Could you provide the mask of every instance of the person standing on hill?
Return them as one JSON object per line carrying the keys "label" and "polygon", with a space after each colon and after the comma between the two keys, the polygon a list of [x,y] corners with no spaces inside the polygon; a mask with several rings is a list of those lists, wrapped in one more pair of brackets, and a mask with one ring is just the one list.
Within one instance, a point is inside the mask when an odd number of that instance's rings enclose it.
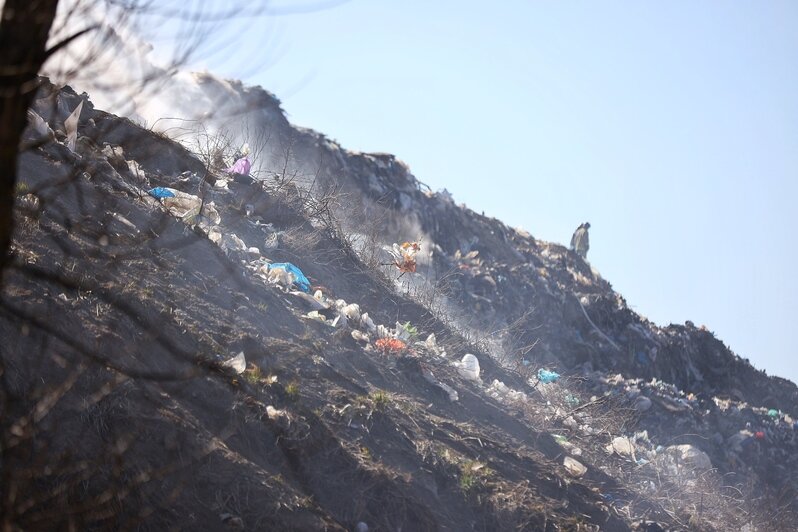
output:
{"label": "person standing on hill", "polygon": [[585,260],[589,247],[589,239],[588,230],[591,226],[587,221],[578,227],[574,233],[571,240],[570,247],[580,256]]}

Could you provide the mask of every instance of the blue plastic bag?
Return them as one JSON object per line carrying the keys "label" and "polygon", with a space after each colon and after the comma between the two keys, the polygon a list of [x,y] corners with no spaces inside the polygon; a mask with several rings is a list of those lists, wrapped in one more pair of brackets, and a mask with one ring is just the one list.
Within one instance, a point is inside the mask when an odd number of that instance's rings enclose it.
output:
{"label": "blue plastic bag", "polygon": [[310,282],[299,268],[291,263],[274,263],[269,266],[269,270],[279,268],[284,270],[293,274],[295,278],[294,284],[304,292],[308,293],[311,287]]}
{"label": "blue plastic bag", "polygon": [[156,187],[148,191],[150,195],[156,198],[162,198],[175,197],[175,195],[170,189],[163,187]]}
{"label": "blue plastic bag", "polygon": [[537,376],[539,381],[546,384],[551,383],[557,381],[560,377],[559,373],[553,372],[542,368],[538,370]]}

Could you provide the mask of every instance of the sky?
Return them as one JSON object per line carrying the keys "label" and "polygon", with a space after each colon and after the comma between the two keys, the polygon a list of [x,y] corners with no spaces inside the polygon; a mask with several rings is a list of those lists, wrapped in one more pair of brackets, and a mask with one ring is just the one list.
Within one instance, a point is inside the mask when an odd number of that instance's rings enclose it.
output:
{"label": "sky", "polygon": [[535,238],[567,244],[580,222],[591,222],[589,261],[638,313],[661,325],[688,321],[705,325],[738,354],[763,370],[798,382],[798,358],[793,335],[798,285],[795,227],[798,175],[798,2],[790,1],[506,1],[498,2],[353,0],[339,3],[273,2],[274,15],[251,22],[251,31],[230,37],[236,50],[202,57],[202,65],[215,73],[265,87],[279,97],[292,123],[319,130],[351,150],[391,152],[407,163],[416,177],[434,189],[449,189],[456,201],[529,231]]}

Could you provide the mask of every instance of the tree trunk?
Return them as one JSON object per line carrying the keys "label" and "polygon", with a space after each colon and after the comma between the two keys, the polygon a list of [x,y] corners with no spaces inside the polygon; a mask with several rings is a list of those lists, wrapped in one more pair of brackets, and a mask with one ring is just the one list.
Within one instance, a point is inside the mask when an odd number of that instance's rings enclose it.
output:
{"label": "tree trunk", "polygon": [[56,12],[58,0],[6,0],[0,21],[0,288],[3,284],[3,273],[8,262],[13,226],[13,208],[20,140],[27,121],[27,111],[38,88],[37,75],[47,57],[47,40]]}

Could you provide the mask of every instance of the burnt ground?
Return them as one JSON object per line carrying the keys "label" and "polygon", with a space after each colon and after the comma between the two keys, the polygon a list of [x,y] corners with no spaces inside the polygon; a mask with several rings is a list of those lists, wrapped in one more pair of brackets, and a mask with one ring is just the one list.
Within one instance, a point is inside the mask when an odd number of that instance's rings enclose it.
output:
{"label": "burnt ground", "polygon": [[[315,203],[290,183],[231,184],[229,193],[208,186],[209,168],[179,144],[91,107],[82,117],[77,154],[52,141],[21,156],[13,263],[5,275],[0,301],[2,376],[2,492],[4,528],[19,529],[353,530],[361,522],[371,530],[721,530],[735,528],[786,530],[794,523],[793,465],[775,458],[796,448],[783,432],[795,406],[794,385],[760,376],[706,331],[687,327],[656,328],[629,311],[611,287],[563,247],[540,242],[419,190],[413,195],[419,219],[441,252],[421,272],[455,270],[442,297],[459,308],[456,319],[423,292],[423,282],[404,289],[389,268],[377,267],[354,248],[335,208]],[[294,262],[329,297],[356,303],[379,325],[411,322],[419,332],[403,352],[384,352],[351,336],[358,323],[334,327],[306,317],[310,308],[304,300],[258,276],[253,267],[262,259]],[[215,202],[223,235],[236,235],[259,254],[221,247],[209,240],[206,228],[176,219],[143,190],[167,185]],[[695,444],[712,458],[712,472],[671,471],[654,448],[675,443]],[[766,422],[748,403],[780,411],[767,440],[734,454],[726,452],[728,436]],[[490,341],[470,332],[459,318],[466,315],[505,325],[502,347],[535,345],[534,349],[494,352]],[[55,129],[77,95],[69,91],[44,93],[36,106]],[[466,380],[452,364],[468,352],[480,359],[482,383]],[[624,457],[604,450],[618,436],[631,437],[646,428],[651,434],[634,438],[638,455]],[[542,385],[529,378],[541,366],[561,371],[561,381]],[[240,375],[220,363],[242,351],[248,368]],[[586,473],[570,475],[562,463],[568,455],[586,465]],[[426,377],[429,372],[459,393],[456,402]],[[650,410],[637,410],[632,403],[641,393],[655,401]],[[495,380],[524,396],[490,393]],[[105,145],[120,147],[124,156],[109,156]],[[439,350],[423,341],[434,332]],[[679,440],[667,427],[681,427]]]}

